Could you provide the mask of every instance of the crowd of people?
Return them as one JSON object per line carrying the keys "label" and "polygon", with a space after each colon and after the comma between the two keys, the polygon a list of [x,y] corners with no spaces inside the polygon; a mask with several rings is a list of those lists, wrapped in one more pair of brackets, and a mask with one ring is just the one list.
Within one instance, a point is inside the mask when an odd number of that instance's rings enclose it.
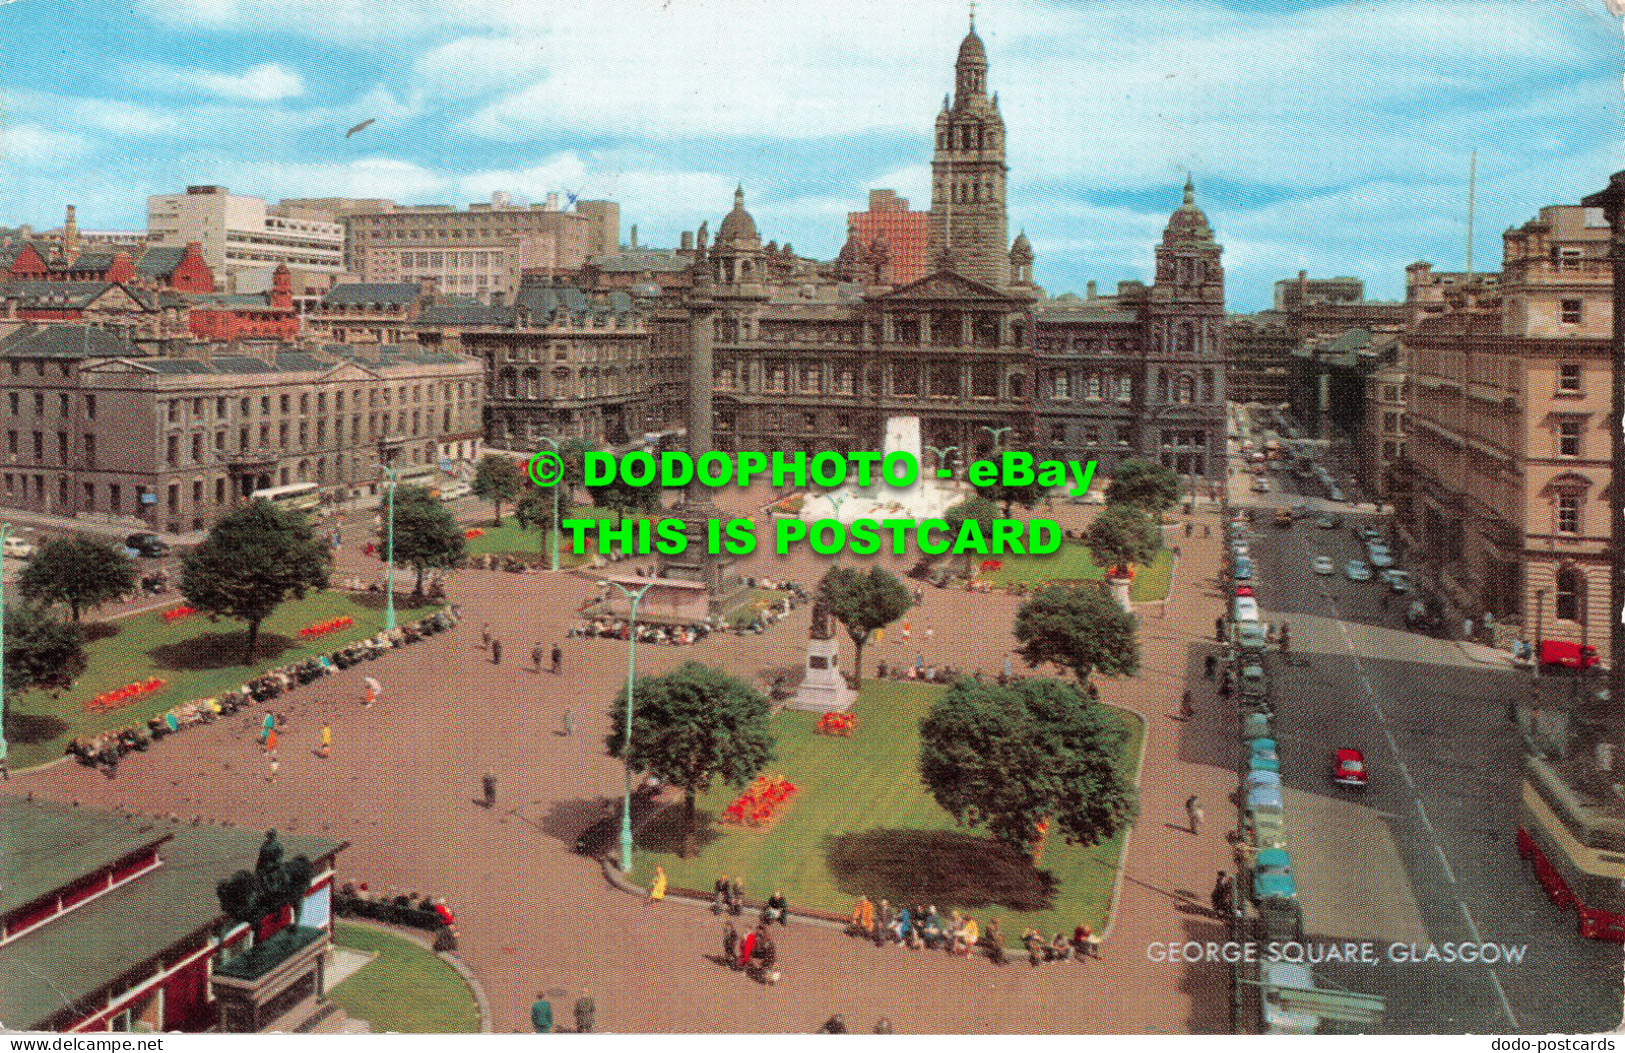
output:
{"label": "crowd of people", "polygon": [[[699,623],[692,625],[666,625],[639,623],[637,627],[637,642],[679,646],[696,644],[707,638],[713,630],[709,624]],[[624,641],[629,637],[629,624],[625,619],[601,616],[592,619],[582,626],[568,628],[566,636],[570,638],[600,638]]]}
{"label": "crowd of people", "polygon": [[[953,910],[945,919],[934,905],[894,908],[884,897],[876,903],[864,895],[855,905],[847,930],[850,935],[872,941],[878,946],[901,946],[916,950],[933,949],[964,958],[979,950],[997,964],[1005,964],[1008,960],[998,918],[992,918],[984,930],[974,918]],[[1080,923],[1070,936],[1058,931],[1048,941],[1036,929],[1028,928],[1021,937],[1032,965],[1097,957],[1099,940],[1087,923]]]}
{"label": "crowd of people", "polygon": [[237,688],[217,696],[191,700],[149,719],[144,726],[136,725],[72,739],[64,752],[86,766],[98,766],[108,778],[115,777],[119,761],[129,753],[147,750],[154,741],[233,713],[251,704],[263,704],[338,670],[377,658],[391,650],[456,626],[459,617],[454,605],[414,622],[317,656],[267,671]]}

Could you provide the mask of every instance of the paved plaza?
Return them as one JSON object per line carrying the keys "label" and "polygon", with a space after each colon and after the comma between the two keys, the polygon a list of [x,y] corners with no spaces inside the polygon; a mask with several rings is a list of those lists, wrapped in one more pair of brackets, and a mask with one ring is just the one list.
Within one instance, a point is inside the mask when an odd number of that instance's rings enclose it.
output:
{"label": "paved plaza", "polygon": [[[1100,682],[1104,700],[1142,712],[1148,722],[1141,819],[1130,835],[1118,915],[1099,961],[1032,968],[861,943],[828,928],[796,923],[779,941],[783,982],[768,988],[719,966],[721,922],[699,907],[672,899],[654,907],[610,887],[596,863],[571,853],[572,840],[619,795],[623,771],[603,752],[609,702],[624,681],[627,645],[606,639],[562,639],[578,605],[598,590],[589,577],[463,570],[452,576],[448,592],[465,617],[459,629],[319,681],[272,703],[286,718],[280,772],[273,783],[255,738],[260,712],[249,710],[127,758],[114,780],[67,762],[16,777],[7,789],[95,805],[328,835],[347,840],[339,879],[445,896],[458,912],[462,957],[488,991],[498,1031],[528,1030],[528,1007],[537,989],[591,990],[601,1031],[810,1031],[837,1011],[859,1032],[884,1015],[899,1032],[1227,1032],[1231,1027],[1226,967],[1153,964],[1145,952],[1152,941],[1222,938],[1205,904],[1215,871],[1232,867],[1227,838],[1236,759],[1233,712],[1215,700],[1199,669],[1219,611],[1217,512],[1199,510],[1194,538],[1169,531],[1183,551],[1166,609],[1142,609],[1143,673],[1136,679]],[[995,673],[1010,652],[1017,598],[927,588],[906,646],[895,627],[866,651],[866,666],[914,658]],[[689,659],[717,664],[740,676],[801,665],[810,611],[804,606],[766,635],[715,637],[695,647],[640,646],[639,673],[657,674]],[[805,552],[782,560],[758,554],[740,565],[742,572],[814,584],[827,564]],[[530,646],[563,640],[564,675],[530,672]],[[1206,803],[1208,823],[1196,837],[1185,828],[1184,801],[1193,792]],[[1060,504],[1034,513],[1079,528],[1088,512]],[[373,574],[378,568],[347,546],[338,572]],[[500,667],[478,645],[484,622],[504,644]],[[475,804],[486,771],[499,779],[496,809]],[[323,721],[333,727],[334,755],[325,761],[314,753]],[[364,709],[361,678],[379,677],[383,699]],[[1189,681],[1198,715],[1181,722],[1178,701]],[[741,509],[761,507],[765,494],[733,494]],[[575,712],[574,736],[557,735],[567,708]],[[900,574],[913,557],[883,560]]]}

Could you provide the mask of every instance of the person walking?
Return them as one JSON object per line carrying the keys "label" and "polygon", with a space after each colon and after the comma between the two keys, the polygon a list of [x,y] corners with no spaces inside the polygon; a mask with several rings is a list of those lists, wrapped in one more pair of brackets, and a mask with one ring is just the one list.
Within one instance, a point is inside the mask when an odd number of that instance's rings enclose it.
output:
{"label": "person walking", "polygon": [[647,899],[648,904],[657,903],[665,898],[668,880],[663,867],[657,865],[654,879],[650,887]]}
{"label": "person walking", "polygon": [[482,777],[483,805],[488,809],[493,808],[496,800],[497,779],[493,774],[487,773]]}
{"label": "person walking", "polygon": [[1232,898],[1233,890],[1233,882],[1225,870],[1219,870],[1212,890],[1210,894],[1210,899],[1214,912],[1224,918],[1229,918],[1232,912],[1233,902]]}
{"label": "person walking", "polygon": [[732,921],[727,921],[724,926],[723,937],[724,964],[731,969],[736,969],[739,935]]}
{"label": "person walking", "polygon": [[1182,719],[1189,720],[1194,716],[1194,706],[1191,692],[1187,690],[1183,693],[1181,705],[1181,715]]}
{"label": "person walking", "polygon": [[1186,538],[1189,539],[1192,537],[1194,526],[1191,522],[1187,521],[1184,526],[1184,533]]}
{"label": "person walking", "polygon": [[1185,805],[1190,829],[1193,835],[1198,834],[1200,825],[1204,817],[1204,813],[1198,796],[1194,794],[1187,798]]}
{"label": "person walking", "polygon": [[332,744],[332,732],[329,724],[324,723],[321,730],[320,747],[318,752],[319,756],[325,759],[330,757]]}
{"label": "person walking", "polygon": [[500,639],[493,638],[490,646],[491,660],[493,665],[500,665],[502,647]]}
{"label": "person walking", "polygon": [[562,716],[562,726],[561,733],[563,737],[569,737],[573,736],[574,722],[573,709],[567,707]]}
{"label": "person walking", "polygon": [[1209,524],[1203,524],[1203,538],[1207,539],[1211,537],[1211,528]]}
{"label": "person walking", "polygon": [[489,649],[493,639],[490,628],[489,623],[483,623],[481,629],[481,641],[480,645],[482,649]]}
{"label": "person walking", "polygon": [[381,686],[378,680],[373,677],[369,676],[363,679],[364,695],[364,706],[371,707],[381,693]]}
{"label": "person walking", "polygon": [[557,644],[552,647],[551,654],[551,664],[553,676],[562,674],[562,659],[563,655],[561,647]]}
{"label": "person walking", "polygon": [[1218,642],[1224,642],[1224,619],[1222,615],[1215,618],[1214,626],[1215,632],[1215,640]]}
{"label": "person walking", "polygon": [[266,735],[265,747],[266,751],[274,756],[276,754],[278,743],[278,734],[274,727]]}
{"label": "person walking", "polygon": [[543,648],[539,641],[534,645],[531,653],[533,672],[539,674],[541,670],[541,666],[543,657]]}
{"label": "person walking", "polygon": [[574,1012],[577,1033],[589,1034],[593,1032],[595,1024],[596,1004],[590,993],[584,989],[582,994],[575,1003]]}
{"label": "person walking", "polygon": [[267,712],[262,723],[262,728],[260,736],[260,740],[263,745],[274,731],[275,725],[275,713]]}
{"label": "person walking", "polygon": [[551,1033],[554,1026],[553,1008],[550,1002],[545,998],[545,992],[538,991],[531,1007],[531,1020],[534,1032],[543,1034]]}

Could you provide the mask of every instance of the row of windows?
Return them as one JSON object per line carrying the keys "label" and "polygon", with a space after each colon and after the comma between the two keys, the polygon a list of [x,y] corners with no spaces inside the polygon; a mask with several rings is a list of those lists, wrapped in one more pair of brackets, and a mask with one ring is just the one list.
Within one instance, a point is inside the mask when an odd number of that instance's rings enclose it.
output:
{"label": "row of windows", "polygon": [[[442,382],[389,388],[354,389],[350,403],[353,408],[361,408],[364,392],[368,407],[389,406],[397,399],[401,405],[422,403],[426,394],[429,402],[453,398],[452,382]],[[189,400],[177,399],[166,402],[164,412],[169,423],[179,423],[182,406]],[[204,420],[208,400],[202,396],[189,399],[192,419]],[[218,396],[213,399],[215,419],[224,419],[228,416],[229,397]],[[293,413],[293,394],[285,393],[275,397],[278,410],[283,415]],[[258,401],[260,416],[268,416],[272,413],[273,395],[260,395]],[[328,392],[318,392],[315,397],[315,408],[318,415],[328,411]],[[308,392],[297,395],[298,413],[310,414],[311,396]],[[332,391],[333,410],[343,412],[346,404],[345,391]],[[245,396],[239,399],[239,417],[251,415],[254,398]],[[455,390],[455,399],[462,400],[467,397],[465,383],[457,382]],[[87,395],[87,416],[94,417],[94,396]]]}
{"label": "row of windows", "polygon": [[[45,416],[47,401],[45,392],[33,392],[32,396],[33,416],[40,417]],[[71,396],[67,393],[58,393],[56,403],[58,416],[66,418],[71,416]],[[22,404],[22,395],[18,392],[9,392],[8,397],[8,405],[9,415],[14,417],[20,415]],[[96,394],[85,394],[84,399],[85,414],[88,419],[94,419],[96,415]]]}

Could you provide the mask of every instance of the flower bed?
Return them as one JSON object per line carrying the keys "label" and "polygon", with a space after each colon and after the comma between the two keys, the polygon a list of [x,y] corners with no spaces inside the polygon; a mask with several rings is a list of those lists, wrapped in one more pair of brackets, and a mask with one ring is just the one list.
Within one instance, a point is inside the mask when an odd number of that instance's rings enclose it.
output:
{"label": "flower bed", "polygon": [[138,698],[156,691],[166,685],[166,680],[154,677],[148,680],[129,684],[109,692],[101,694],[85,704],[85,708],[91,710],[119,708]]}
{"label": "flower bed", "polygon": [[197,613],[196,609],[190,606],[179,606],[162,612],[162,617],[166,622],[179,620],[190,616]]}
{"label": "flower bed", "polygon": [[985,574],[1000,571],[1003,567],[1003,560],[990,560],[982,561],[979,567],[979,572]]}
{"label": "flower bed", "polygon": [[771,822],[799,789],[793,784],[779,776],[759,776],[724,812],[723,821],[739,825],[759,826]]}
{"label": "flower bed", "polygon": [[465,532],[465,539],[471,539],[483,536],[486,532],[481,528],[471,528]]}
{"label": "flower bed", "polygon": [[857,724],[857,719],[854,714],[843,712],[826,712],[820,718],[815,727],[815,733],[840,737],[851,737],[855,731]]}
{"label": "flower bed", "polygon": [[308,626],[299,630],[299,635],[306,638],[323,635],[346,628],[353,624],[353,619],[349,616],[342,616]]}

